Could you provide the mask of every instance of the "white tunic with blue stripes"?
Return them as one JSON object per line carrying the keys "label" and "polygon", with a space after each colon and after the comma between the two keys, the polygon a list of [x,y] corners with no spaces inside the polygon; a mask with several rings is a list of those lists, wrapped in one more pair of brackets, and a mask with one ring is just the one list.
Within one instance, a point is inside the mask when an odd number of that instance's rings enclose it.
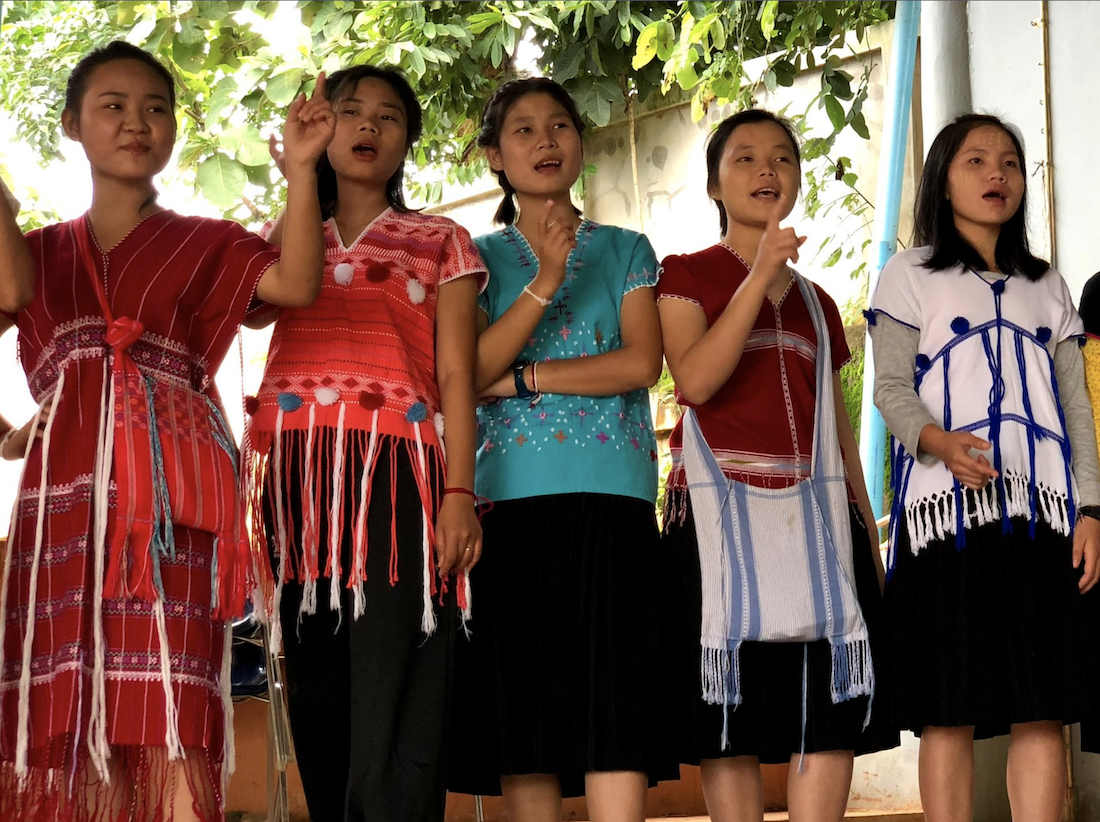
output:
{"label": "white tunic with blue stripes", "polygon": [[871,323],[881,314],[920,332],[919,352],[913,365],[915,389],[937,423],[947,431],[968,431],[993,444],[985,455],[1000,476],[979,493],[967,493],[940,460],[922,462],[897,441],[894,447],[894,526],[907,525],[914,554],[932,542],[952,538],[958,547],[964,546],[968,528],[1001,520],[1005,533],[1011,530],[1010,518],[1027,518],[1032,536],[1040,518],[1057,532],[1068,535],[1075,516],[1076,489],[1064,413],[1059,398],[1053,356],[1057,343],[1083,335],[1083,326],[1062,276],[1052,269],[1036,282],[1019,275],[1009,277],[957,267],[937,272],[921,266],[929,249],[915,248],[897,254],[885,265],[872,301]]}

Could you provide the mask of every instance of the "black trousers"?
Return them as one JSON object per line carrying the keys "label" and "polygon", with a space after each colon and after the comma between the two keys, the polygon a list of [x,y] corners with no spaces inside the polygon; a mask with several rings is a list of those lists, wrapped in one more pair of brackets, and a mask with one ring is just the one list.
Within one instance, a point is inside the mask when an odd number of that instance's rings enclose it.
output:
{"label": "black trousers", "polygon": [[[357,620],[352,619],[352,596],[346,588],[341,591],[342,618],[329,609],[329,579],[318,580],[316,615],[299,615],[303,587],[297,581],[285,584],[280,607],[287,672],[288,705],[297,761],[312,822],[390,822],[394,820],[442,822],[445,808],[444,754],[454,643],[458,627],[453,580],[441,606],[435,596],[438,627],[427,639],[421,630],[423,601],[422,508],[405,448],[397,448],[390,474],[390,453],[380,452],[367,520],[368,541],[365,613]],[[390,583],[391,521],[396,523],[399,582]],[[344,574],[350,565],[352,521],[344,535]],[[355,466],[352,477],[361,476],[361,467]],[[391,474],[396,487],[391,495]]]}

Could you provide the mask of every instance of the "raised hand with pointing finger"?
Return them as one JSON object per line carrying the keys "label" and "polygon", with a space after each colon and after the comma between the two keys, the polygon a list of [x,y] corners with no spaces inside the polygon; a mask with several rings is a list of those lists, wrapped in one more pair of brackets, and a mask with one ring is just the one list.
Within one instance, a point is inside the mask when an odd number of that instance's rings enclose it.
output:
{"label": "raised hand with pointing finger", "polygon": [[787,192],[783,192],[778,199],[761,238],[750,276],[762,278],[767,286],[781,282],[786,275],[788,263],[796,263],[799,258],[799,249],[806,239],[805,235],[800,237],[793,228],[781,228],[780,221],[789,213],[792,203],[790,196]]}
{"label": "raised hand with pointing finger", "polygon": [[[336,116],[325,95],[325,73],[320,72],[313,93],[308,99],[301,93],[291,105],[284,128],[282,160],[279,166],[284,175],[291,174],[297,169],[307,169],[312,173],[318,160],[330,143],[335,132]],[[275,157],[275,148],[272,144],[272,152]]]}

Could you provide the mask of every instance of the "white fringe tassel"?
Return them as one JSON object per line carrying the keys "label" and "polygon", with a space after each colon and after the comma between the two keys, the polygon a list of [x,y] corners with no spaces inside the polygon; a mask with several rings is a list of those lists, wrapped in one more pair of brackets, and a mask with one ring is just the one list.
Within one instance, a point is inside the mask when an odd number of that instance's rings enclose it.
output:
{"label": "white fringe tassel", "polygon": [[[28,775],[29,719],[29,708],[32,655],[36,621],[37,587],[43,541],[48,482],[49,450],[53,425],[57,415],[57,401],[55,401],[47,418],[43,438],[34,549],[30,576],[27,627],[23,643],[18,698],[16,759],[15,771],[22,779]],[[34,416],[31,435],[24,455],[25,459],[29,455],[42,414],[41,406]],[[61,371],[54,396],[60,400],[64,388],[65,372]]]}
{"label": "white fringe tassel", "polygon": [[377,447],[379,410],[375,409],[373,413],[367,452],[360,488],[359,510],[357,516],[353,570],[355,583],[353,589],[353,619],[358,619],[365,611],[365,601],[364,582],[367,545],[366,530],[368,490],[368,482]]}
{"label": "white fringe tassel", "polygon": [[185,753],[179,736],[178,713],[171,676],[170,657],[170,650],[167,632],[163,598],[159,597],[154,601],[153,609],[156,621],[159,644],[162,684],[165,701],[165,720],[166,724],[165,739],[169,762],[185,758]]}
{"label": "white fringe tassel", "polygon": [[225,763],[222,773],[222,795],[225,796],[229,780],[236,768],[236,755],[234,729],[234,708],[232,699],[231,684],[232,644],[233,640],[232,629],[232,621],[227,621],[224,628],[223,655],[219,685],[220,698],[222,703],[224,728],[223,759]]}
{"label": "white fringe tassel", "polygon": [[[422,535],[423,557],[423,611],[421,628],[426,637],[433,634],[437,626],[437,622],[431,597],[432,574],[434,570],[431,560],[431,548],[429,536],[429,515],[426,511],[423,516]],[[428,477],[424,445],[420,429],[421,423],[414,423],[414,429],[417,448],[417,453],[421,474],[424,478]]]}
{"label": "white fringe tassel", "polygon": [[106,736],[106,725],[105,640],[102,620],[106,554],[106,532],[109,513],[110,478],[112,473],[114,437],[113,388],[107,364],[105,360],[96,458],[93,479],[94,564],[93,589],[93,621],[94,651],[92,685],[92,705],[89,721],[89,737],[88,742],[90,758],[101,779],[108,783],[110,776],[108,765],[110,752]]}
{"label": "white fringe tassel", "polygon": [[298,616],[299,625],[303,616],[316,614],[317,606],[317,580],[313,575],[315,570],[319,575],[320,549],[317,539],[317,513],[314,495],[315,491],[313,464],[313,448],[316,425],[316,404],[310,403],[309,418],[307,433],[306,454],[304,462],[305,480],[304,493],[306,500],[306,510],[303,518],[302,535],[299,546],[304,565],[304,558],[311,550],[315,552],[317,569],[307,569],[304,575],[302,596]]}
{"label": "white fringe tassel", "polygon": [[[909,503],[905,508],[905,517],[911,540],[911,549],[914,555],[934,541],[947,539],[957,533],[957,505],[954,489],[949,489]],[[991,483],[976,491],[963,489],[960,494],[963,506],[962,524],[964,529],[998,521],[1003,517],[995,483]],[[1037,483],[1035,491],[1035,507],[1037,515],[1058,533],[1068,537],[1071,531],[1069,519],[1067,494],[1042,483]],[[1032,517],[1032,506],[1030,484],[1027,476],[1013,472],[1006,472],[1003,476],[1005,491],[1005,507],[1010,518]]]}
{"label": "white fringe tassel", "polygon": [[335,443],[329,530],[329,545],[330,587],[329,608],[337,613],[337,632],[342,621],[341,587],[340,580],[341,540],[343,530],[340,526],[342,507],[344,496],[342,491],[344,480],[344,462],[345,448],[343,444],[344,428],[346,406],[341,402],[339,411]]}

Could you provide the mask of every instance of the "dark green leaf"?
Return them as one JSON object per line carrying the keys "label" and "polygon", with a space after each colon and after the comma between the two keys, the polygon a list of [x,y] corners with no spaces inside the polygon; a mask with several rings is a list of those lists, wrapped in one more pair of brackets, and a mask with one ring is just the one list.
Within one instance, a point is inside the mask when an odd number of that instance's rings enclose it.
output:
{"label": "dark green leaf", "polygon": [[827,94],[824,98],[824,105],[826,112],[835,131],[839,131],[845,126],[845,112],[840,102],[834,97]]}
{"label": "dark green leaf", "polygon": [[859,112],[852,117],[850,124],[853,130],[863,139],[870,139],[870,135],[863,112]]}
{"label": "dark green leaf", "polygon": [[564,83],[576,77],[585,59],[585,43],[578,42],[571,45],[559,54],[554,63],[553,79],[557,82]]}

